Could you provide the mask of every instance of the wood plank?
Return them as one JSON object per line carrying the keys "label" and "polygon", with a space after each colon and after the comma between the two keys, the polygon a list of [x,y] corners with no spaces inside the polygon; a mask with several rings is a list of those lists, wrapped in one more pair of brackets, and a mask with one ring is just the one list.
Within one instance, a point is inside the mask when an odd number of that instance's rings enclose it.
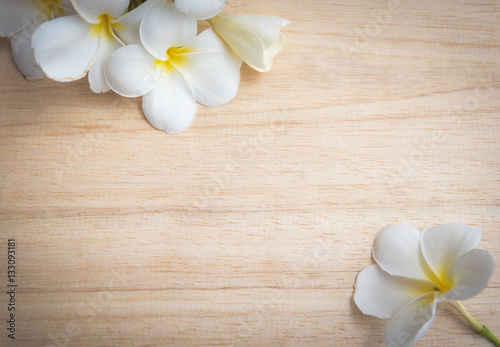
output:
{"label": "wood plank", "polygon": [[[279,15],[292,21],[284,30],[287,40],[284,50],[276,57],[272,71],[262,74],[243,66],[238,94],[229,104],[216,108],[199,107],[195,123],[185,132],[171,136],[152,128],[142,114],[139,99],[124,99],[112,93],[94,95],[85,79],[68,84],[46,80],[29,83],[16,70],[7,40],[0,40],[0,236],[0,266],[7,266],[7,238],[17,239],[17,344],[33,346],[283,345],[352,346],[381,346],[385,321],[363,315],[352,301],[356,273],[373,262],[370,251],[376,233],[391,222],[403,222],[421,229],[429,225],[454,222],[476,225],[484,231],[480,248],[489,250],[499,264],[500,194],[500,3],[489,0],[398,1],[394,0],[229,1],[224,11]],[[490,346],[488,341],[474,333],[452,308],[439,304],[435,323],[419,343],[423,346],[449,345]],[[472,315],[500,335],[499,304],[500,272],[496,270],[486,290],[465,303]],[[0,320],[7,321],[8,294],[0,294]],[[2,322],[1,346],[11,343]],[[3,292],[7,285],[5,271],[0,280]]]}

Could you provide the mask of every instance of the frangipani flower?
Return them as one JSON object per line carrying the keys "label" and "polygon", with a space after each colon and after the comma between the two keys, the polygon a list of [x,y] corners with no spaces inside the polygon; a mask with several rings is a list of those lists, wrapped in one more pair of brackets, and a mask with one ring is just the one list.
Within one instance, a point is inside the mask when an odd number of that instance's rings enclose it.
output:
{"label": "frangipani flower", "polygon": [[57,18],[41,25],[32,36],[32,45],[36,61],[48,78],[62,82],[73,81],[84,77],[88,73],[90,88],[97,93],[102,93],[109,90],[104,75],[104,66],[107,62],[112,52],[125,45],[118,37],[116,33],[120,33],[129,38],[139,37],[134,33],[139,30],[129,23],[133,23],[138,26],[141,18],[145,13],[140,7],[133,11],[122,16],[129,4],[129,0],[71,0],[78,15]]}
{"label": "frangipani flower", "polygon": [[136,44],[126,46],[114,52],[106,68],[106,78],[109,85],[116,93],[128,97],[143,96],[143,110],[149,122],[155,127],[170,133],[177,133],[186,129],[192,122],[196,113],[196,102],[209,106],[217,106],[227,103],[235,96],[239,84],[241,60],[233,54],[224,42],[209,28],[196,37],[197,24],[195,19],[178,12],[174,4],[155,6],[141,21],[140,34],[142,45]]}
{"label": "frangipani flower", "polygon": [[384,343],[389,346],[412,346],[426,333],[434,319],[437,302],[445,302],[450,304],[464,316],[474,329],[492,340],[497,337],[470,316],[459,300],[465,300],[478,294],[487,284],[494,269],[494,260],[489,252],[475,249],[481,238],[481,231],[475,227],[458,224],[447,224],[428,227],[421,232],[413,227],[402,224],[393,224],[380,231],[373,245],[373,256],[377,264],[367,267],[358,274],[354,298],[355,302],[363,313],[381,318],[390,318],[386,325],[384,333]]}
{"label": "frangipani flower", "polygon": [[41,24],[49,20],[69,14],[74,13],[70,0],[0,0],[0,37],[6,37],[10,38],[12,52],[15,63],[19,70],[27,79],[34,80],[44,78],[44,74],[34,59],[33,52],[31,46],[31,38],[36,28]]}
{"label": "frangipani flower", "polygon": [[253,69],[262,72],[266,72],[271,69],[274,57],[282,50],[285,41],[284,36],[279,30],[291,22],[286,19],[273,16],[223,13],[207,20],[217,34],[219,34],[242,60]]}

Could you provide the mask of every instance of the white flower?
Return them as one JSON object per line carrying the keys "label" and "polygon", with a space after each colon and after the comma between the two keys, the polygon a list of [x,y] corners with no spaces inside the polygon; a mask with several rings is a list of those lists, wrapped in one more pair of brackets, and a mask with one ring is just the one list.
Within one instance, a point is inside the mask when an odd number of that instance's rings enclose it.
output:
{"label": "white flower", "polygon": [[141,6],[135,10],[122,16],[129,4],[129,0],[71,0],[78,15],[62,17],[44,23],[37,28],[32,38],[32,45],[36,61],[48,78],[61,82],[72,81],[82,78],[88,73],[90,88],[97,93],[102,93],[109,90],[104,75],[104,66],[113,52],[125,44],[117,37],[117,33],[131,40],[138,36],[137,32],[140,20],[145,13]]}
{"label": "white flower", "polygon": [[170,133],[176,133],[185,130],[192,122],[196,113],[196,102],[209,106],[217,106],[227,103],[235,96],[239,83],[241,60],[234,55],[223,41],[209,28],[196,37],[197,23],[195,19],[188,17],[176,10],[174,4],[156,6],[145,16],[140,26],[140,34],[142,45],[136,44],[129,45],[114,52],[106,68],[106,78],[109,85],[116,93],[128,97],[143,96],[143,110],[149,122],[155,127]]}
{"label": "white flower", "polygon": [[449,303],[459,311],[479,333],[482,326],[474,326],[469,315],[459,300],[465,300],[478,294],[487,284],[494,269],[494,260],[489,252],[475,249],[481,238],[481,231],[475,227],[459,224],[447,224],[428,227],[421,232],[413,227],[402,224],[393,224],[380,231],[373,246],[373,256],[378,265],[369,266],[360,272],[357,278],[354,301],[363,313],[381,318],[390,318],[386,325],[384,333],[384,343],[389,346],[412,346],[426,333],[435,317],[436,303],[441,302]]}
{"label": "white flower", "polygon": [[190,17],[197,19],[206,19],[212,17],[216,15],[222,10],[226,3],[226,0],[175,0],[174,4],[176,5],[177,10],[185,14]]}
{"label": "white flower", "polygon": [[283,35],[280,31],[283,27],[290,23],[287,19],[273,16],[223,13],[207,20],[213,28],[215,32],[221,36],[242,60],[253,69],[261,72],[265,72],[271,69],[274,57],[280,52],[284,45],[285,40]]}
{"label": "white flower", "polygon": [[51,19],[73,13],[73,9],[70,0],[0,0],[0,37],[9,37],[14,61],[19,70],[27,79],[34,80],[44,78],[44,74],[36,62],[34,58],[31,46],[31,38],[36,28],[41,24]]}

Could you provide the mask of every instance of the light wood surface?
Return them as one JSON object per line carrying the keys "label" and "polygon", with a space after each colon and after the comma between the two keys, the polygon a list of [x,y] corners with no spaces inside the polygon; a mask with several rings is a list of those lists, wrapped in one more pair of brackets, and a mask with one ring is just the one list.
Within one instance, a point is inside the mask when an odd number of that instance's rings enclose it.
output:
{"label": "light wood surface", "polygon": [[[238,96],[227,105],[217,108],[199,107],[197,119],[189,130],[174,136],[153,129],[142,115],[139,99],[124,99],[112,93],[94,95],[85,79],[73,83],[27,82],[15,69],[7,40],[0,40],[0,244],[1,292],[6,291],[7,238],[17,239],[17,338],[14,344],[6,337],[6,323],[0,323],[0,345],[37,346],[241,345],[246,346],[381,346],[384,320],[362,315],[353,302],[353,287],[358,271],[373,263],[370,247],[378,230],[393,222],[407,223],[421,229],[429,225],[456,222],[476,225],[484,231],[480,248],[489,250],[500,265],[500,2],[489,0],[402,1],[396,11],[397,0],[335,1],[310,0],[228,1],[225,12],[272,14],[288,18],[293,23],[284,30],[288,42],[269,73],[261,74],[244,66]],[[419,346],[455,345],[490,346],[489,342],[473,332],[453,309],[440,304],[435,322]],[[500,269],[496,270],[486,290],[464,303],[470,312],[493,331],[500,334]],[[8,320],[8,294],[0,294],[0,322]]]}

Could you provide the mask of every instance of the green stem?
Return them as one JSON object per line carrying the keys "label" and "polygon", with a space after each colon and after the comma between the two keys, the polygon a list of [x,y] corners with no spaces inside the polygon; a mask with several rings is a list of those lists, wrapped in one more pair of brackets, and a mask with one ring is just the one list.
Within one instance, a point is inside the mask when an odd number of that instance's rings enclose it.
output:
{"label": "green stem", "polygon": [[485,337],[489,339],[495,346],[500,347],[500,339],[496,336],[485,326],[473,318],[470,314],[465,308],[460,301],[457,300],[451,303],[454,308],[460,313],[476,332]]}
{"label": "green stem", "polygon": [[147,1],[148,0],[131,0],[128,8],[129,13],[131,11],[142,4],[143,3]]}

